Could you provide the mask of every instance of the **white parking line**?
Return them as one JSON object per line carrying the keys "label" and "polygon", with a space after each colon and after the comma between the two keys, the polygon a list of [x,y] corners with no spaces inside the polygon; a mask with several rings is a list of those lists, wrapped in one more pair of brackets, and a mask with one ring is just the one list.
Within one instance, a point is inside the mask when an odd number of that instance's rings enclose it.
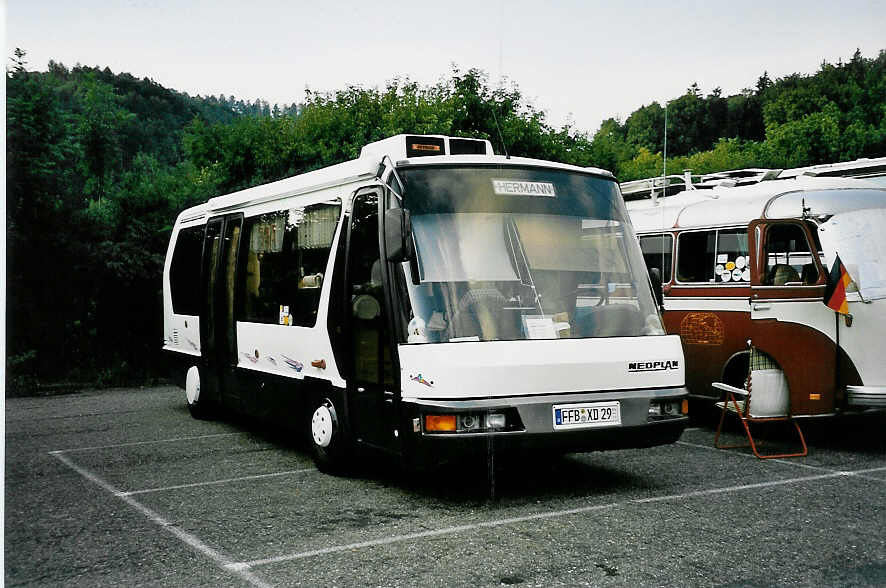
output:
{"label": "white parking line", "polygon": [[107,445],[82,447],[50,451],[50,454],[55,455],[65,453],[79,452],[106,449],[135,446],[168,443],[231,436],[247,434],[246,431],[237,432],[213,434],[163,439],[159,440],[132,442]]}
{"label": "white parking line", "polygon": [[[770,459],[769,461],[817,471],[828,472],[843,475],[851,475],[871,481],[882,482],[886,482],[886,480],[869,476],[863,474],[880,471],[886,468],[874,468],[867,470],[850,471],[812,465],[788,459]],[[695,448],[717,451],[722,451],[724,450],[714,447],[682,441],[678,441],[676,443],[682,445]],[[747,458],[759,459],[751,453],[732,452],[730,455],[734,455]]]}
{"label": "white parking line", "polygon": [[[398,543],[418,539],[435,537],[538,520],[546,520],[595,511],[611,509],[631,504],[647,504],[771,487],[842,477],[857,477],[880,482],[885,480],[865,476],[864,474],[886,471],[886,466],[852,471],[841,471],[784,460],[771,460],[824,472],[816,475],[701,490],[677,494],[660,496],[540,513],[406,534],[389,536],[377,539],[253,560],[238,562],[205,544],[197,537],[185,531],[134,499],[132,495],[247,480],[260,479],[318,471],[314,468],[308,468],[173,486],[129,491],[121,491],[98,476],[73,462],[65,453],[89,450],[173,442],[245,434],[241,432],[228,433],[139,442],[51,451],[50,454],[88,480],[117,497],[140,512],[156,525],[166,530],[188,546],[209,558],[217,567],[235,574],[253,586],[264,587],[271,586],[250,571],[255,567],[309,558],[316,556]],[[682,445],[709,450],[717,448],[681,441],[677,441]],[[748,454],[732,453],[748,457],[755,457]]]}
{"label": "white parking line", "polygon": [[624,503],[609,503],[546,513],[541,513],[511,518],[450,527],[433,530],[393,536],[368,541],[335,546],[321,549],[232,564],[228,567],[232,569],[248,569],[252,567],[301,559],[327,554],[389,544],[416,539],[446,535],[460,532],[493,527],[535,520],[545,519],[608,509],[622,505]]}
{"label": "white parking line", "polygon": [[644,504],[735,492],[752,489],[781,486],[825,479],[852,476],[886,469],[886,468],[873,468],[854,472],[831,472],[818,475],[709,489],[671,495],[631,500],[528,515],[524,516],[450,527],[421,532],[390,536],[373,540],[342,545],[243,562],[228,564],[228,568],[234,570],[246,570],[260,566],[309,558],[316,556],[390,544],[417,539],[440,536],[537,520],[551,519],[598,510],[610,509],[629,504]]}
{"label": "white parking line", "polygon": [[176,526],[155,512],[119,490],[98,476],[74,463],[70,458],[58,451],[49,453],[67,466],[88,480],[117,497],[140,512],[156,525],[168,532],[188,546],[209,558],[218,567],[224,570],[232,572],[251,585],[261,588],[270,588],[270,584],[266,583],[247,569],[238,568],[231,558],[210,547],[191,534]]}
{"label": "white parking line", "polygon": [[317,468],[305,468],[271,473],[246,476],[217,480],[154,488],[122,492],[120,496],[129,496],[150,493],[167,491],[179,489],[222,484],[239,481],[252,480],[284,476],[310,472],[317,472]]}

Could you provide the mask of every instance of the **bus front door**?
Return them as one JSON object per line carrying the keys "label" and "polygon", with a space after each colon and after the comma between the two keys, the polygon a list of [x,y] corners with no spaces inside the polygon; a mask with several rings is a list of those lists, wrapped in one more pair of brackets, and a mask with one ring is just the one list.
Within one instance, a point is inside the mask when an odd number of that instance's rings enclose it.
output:
{"label": "bus front door", "polygon": [[379,243],[379,190],[370,190],[357,195],[354,199],[348,234],[348,250],[346,307],[351,364],[347,390],[350,426],[355,439],[361,443],[392,451],[396,446],[394,408],[394,381],[390,338],[382,277],[382,265]]}
{"label": "bus front door", "polygon": [[243,220],[240,214],[210,219],[207,225],[203,250],[202,273],[201,349],[204,369],[201,374],[201,385],[212,401],[228,405],[241,410],[239,389],[235,380],[235,370],[237,363],[236,324],[235,320],[234,299],[236,279],[237,259]]}
{"label": "bus front door", "polygon": [[822,303],[825,286],[825,271],[820,261],[819,248],[813,234],[802,220],[754,221],[750,227],[752,259],[751,316],[751,339],[755,347],[770,356],[787,377],[790,390],[791,410],[794,415],[828,414],[834,411],[834,389],[835,349],[829,335],[834,329],[833,312]]}

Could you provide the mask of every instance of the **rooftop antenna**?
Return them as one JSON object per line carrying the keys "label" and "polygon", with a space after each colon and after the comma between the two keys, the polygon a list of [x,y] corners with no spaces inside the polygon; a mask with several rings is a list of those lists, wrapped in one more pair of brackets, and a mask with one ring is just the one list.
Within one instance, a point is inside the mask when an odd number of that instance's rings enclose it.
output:
{"label": "rooftop antenna", "polygon": [[667,158],[667,123],[668,105],[666,100],[665,103],[664,128],[663,151],[663,162],[662,185],[666,187],[666,178],[667,174],[666,172]]}
{"label": "rooftop antenna", "polygon": [[[666,172],[667,152],[667,101],[665,101],[664,133],[663,144],[663,161],[662,184],[662,195],[667,196],[667,176]],[[661,281],[669,284],[670,280],[670,272],[665,276],[665,263],[666,253],[664,243],[665,243],[664,234],[662,234],[660,271],[661,275]],[[661,297],[662,302],[660,312],[664,310],[664,289],[662,286],[662,292],[654,294]],[[664,229],[664,210],[662,207],[661,212],[661,221],[662,229]],[[654,206],[657,202],[653,196]]]}
{"label": "rooftop antenna", "polygon": [[[500,0],[499,21],[499,90],[503,90],[503,32],[504,10],[504,0]],[[497,119],[496,110],[496,104],[493,104],[492,112],[495,125],[506,159],[510,158],[504,137]]]}

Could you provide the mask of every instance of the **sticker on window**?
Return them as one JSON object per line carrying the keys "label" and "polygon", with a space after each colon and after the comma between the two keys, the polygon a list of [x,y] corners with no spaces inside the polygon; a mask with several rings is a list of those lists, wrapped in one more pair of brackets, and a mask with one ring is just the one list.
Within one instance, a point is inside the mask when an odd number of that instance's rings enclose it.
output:
{"label": "sticker on window", "polygon": [[520,195],[550,197],[556,197],[556,191],[553,183],[545,182],[516,181],[511,180],[493,179],[492,182],[495,195]]}

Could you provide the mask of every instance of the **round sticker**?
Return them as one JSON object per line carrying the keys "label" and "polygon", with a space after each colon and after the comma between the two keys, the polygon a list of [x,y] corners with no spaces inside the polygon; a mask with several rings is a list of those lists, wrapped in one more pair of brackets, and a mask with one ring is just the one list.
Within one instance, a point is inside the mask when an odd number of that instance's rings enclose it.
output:
{"label": "round sticker", "polygon": [[749,268],[745,268],[742,273],[741,279],[744,281],[750,281],[750,272]]}
{"label": "round sticker", "polygon": [[746,264],[746,259],[744,256],[740,256],[736,259],[735,263],[737,268],[741,269],[745,268]]}
{"label": "round sticker", "polygon": [[730,261],[725,264],[725,269],[732,271],[736,266],[734,262]]}
{"label": "round sticker", "polygon": [[724,266],[722,264],[718,264],[715,268],[715,274],[718,275],[722,274],[724,270]]}
{"label": "round sticker", "polygon": [[742,270],[738,269],[734,269],[731,274],[734,281],[740,281],[742,277]]}
{"label": "round sticker", "polygon": [[731,272],[727,271],[724,271],[720,276],[723,282],[727,282],[731,281],[732,276]]}

